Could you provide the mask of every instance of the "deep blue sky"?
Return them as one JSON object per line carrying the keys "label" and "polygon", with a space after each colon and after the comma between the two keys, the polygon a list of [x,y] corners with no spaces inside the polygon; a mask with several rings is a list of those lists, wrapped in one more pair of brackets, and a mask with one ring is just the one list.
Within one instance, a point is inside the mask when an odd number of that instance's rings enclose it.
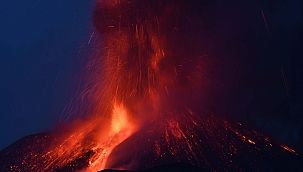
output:
{"label": "deep blue sky", "polygon": [[0,150],[18,139],[27,135],[44,131],[53,127],[60,117],[62,110],[71,97],[68,97],[68,86],[77,72],[74,72],[77,67],[90,35],[91,30],[91,14],[93,6],[93,0],[77,0],[73,1],[59,0],[1,0],[0,5]]}
{"label": "deep blue sky", "polygon": [[[0,150],[24,136],[52,129],[61,116],[63,110],[74,96],[70,88],[70,84],[76,84],[75,77],[81,73],[81,66],[85,64],[86,55],[88,48],[87,43],[92,32],[91,15],[94,0],[1,0],[0,5],[0,139]],[[234,109],[235,118],[251,124],[259,130],[263,131],[281,141],[294,146],[298,138],[302,138],[303,88],[302,33],[302,2],[298,0],[272,0],[260,3],[260,26],[255,26],[266,33],[262,39],[266,42],[260,45],[258,53],[260,61],[256,65],[250,76],[235,93],[234,100],[235,111]],[[291,97],[287,97],[280,68],[284,68],[291,93]],[[261,14],[261,8],[265,13],[272,38],[268,38]]]}

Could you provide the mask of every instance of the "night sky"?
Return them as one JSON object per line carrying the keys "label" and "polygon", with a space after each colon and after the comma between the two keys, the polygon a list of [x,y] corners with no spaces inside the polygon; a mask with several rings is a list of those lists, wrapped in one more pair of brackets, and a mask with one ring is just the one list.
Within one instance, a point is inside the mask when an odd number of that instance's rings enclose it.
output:
{"label": "night sky", "polygon": [[[29,0],[25,1],[19,0],[2,0],[0,4],[0,103],[0,150],[24,136],[49,130],[53,128],[61,118],[64,110],[74,96],[73,87],[78,83],[77,79],[86,63],[89,48],[88,41],[92,33],[91,14],[93,7],[93,0],[62,1],[58,0]],[[255,53],[256,57],[247,74],[239,75],[239,79],[235,81],[231,96],[227,96],[226,100],[230,100],[228,111],[233,120],[240,121],[296,149],[302,141],[303,84],[302,35],[302,3],[298,0],[273,0],[257,4],[259,13],[256,17],[260,22],[256,27],[259,32],[247,40],[253,41],[257,37],[261,44],[243,44],[245,45],[258,45]],[[267,32],[262,16],[262,10],[267,22],[268,30]]]}
{"label": "night sky", "polygon": [[87,46],[87,42],[92,31],[91,22],[91,14],[93,6],[92,1],[86,0],[69,1],[55,0],[13,0],[1,0],[0,6],[0,69],[0,149],[4,148],[18,139],[27,135],[42,132],[53,128],[60,118],[64,108],[72,98],[70,89],[70,85],[75,84],[74,79],[80,72],[79,68],[83,64],[80,60],[85,53]]}

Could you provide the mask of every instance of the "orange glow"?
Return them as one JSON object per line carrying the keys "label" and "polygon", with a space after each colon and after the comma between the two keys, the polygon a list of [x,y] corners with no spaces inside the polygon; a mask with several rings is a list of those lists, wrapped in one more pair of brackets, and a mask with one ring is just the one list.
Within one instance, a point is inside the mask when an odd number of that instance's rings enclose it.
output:
{"label": "orange glow", "polygon": [[255,142],[249,139],[248,138],[248,142],[252,144],[257,144]]}
{"label": "orange glow", "polygon": [[286,150],[294,154],[298,155],[295,150],[292,149],[285,145],[281,144],[280,145],[281,147]]}
{"label": "orange glow", "polygon": [[98,142],[97,146],[92,149],[96,150],[100,150],[101,148],[101,151],[97,153],[90,159],[89,166],[85,171],[89,172],[91,171],[92,172],[97,171],[101,169],[104,169],[108,158],[112,150],[119,144],[130,136],[135,130],[135,128],[133,124],[129,121],[126,109],[121,105],[114,104],[111,121],[110,129],[105,132],[108,132],[108,134],[105,138],[107,140],[104,140],[104,133],[102,131],[100,135],[99,134],[100,139]]}
{"label": "orange glow", "polygon": [[124,110],[123,106],[114,105],[113,114],[112,112],[111,129],[111,134],[116,134],[121,132],[127,128],[125,127],[128,127],[129,122],[127,118],[127,114],[125,108]]}
{"label": "orange glow", "polygon": [[[211,154],[216,155],[229,164],[234,161],[230,158],[238,153],[238,149],[250,148],[252,144],[257,146],[262,137],[268,144],[270,139],[248,129],[243,129],[244,125],[238,122],[234,125],[211,114],[204,115],[200,108],[204,103],[201,98],[207,90],[204,90],[206,81],[206,66],[204,62],[207,55],[201,53],[201,47],[196,41],[190,41],[197,33],[187,29],[195,27],[189,18],[182,18],[181,3],[170,1],[157,1],[139,0],[135,1],[117,0],[104,0],[97,3],[94,16],[94,21],[98,32],[102,34],[102,46],[98,48],[87,66],[88,71],[85,79],[85,87],[79,96],[82,101],[80,110],[75,112],[84,116],[59,129],[50,144],[43,143],[43,152],[36,153],[33,147],[32,154],[24,158],[25,162],[30,162],[28,171],[55,171],[67,165],[82,156],[88,159],[87,166],[78,170],[87,172],[99,171],[108,167],[109,160],[117,158],[122,154],[132,152],[128,149],[115,154],[115,149],[137,133],[144,130],[146,126],[154,126],[151,131],[147,131],[149,147],[139,153],[154,149],[155,159],[162,158],[172,159],[177,162],[185,159],[189,162],[202,165],[215,171],[206,158]],[[284,145],[280,145],[287,151],[294,153],[296,152]],[[143,4],[147,3],[146,8],[133,9]],[[87,43],[95,42],[92,35]],[[124,166],[118,168],[126,169],[131,167],[131,163],[128,167]],[[237,142],[241,144],[238,148],[234,146]],[[137,11],[136,15],[132,15],[132,11]],[[12,170],[18,167],[10,166]],[[190,4],[188,9],[193,9]],[[135,145],[138,147],[146,145]]]}

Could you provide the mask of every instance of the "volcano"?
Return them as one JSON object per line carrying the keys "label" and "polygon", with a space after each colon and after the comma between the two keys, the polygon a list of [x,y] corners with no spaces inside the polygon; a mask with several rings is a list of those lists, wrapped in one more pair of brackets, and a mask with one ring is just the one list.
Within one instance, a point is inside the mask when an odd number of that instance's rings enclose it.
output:
{"label": "volcano", "polygon": [[[293,150],[285,145],[279,143],[247,127],[240,123],[232,123],[213,115],[199,115],[199,118],[192,113],[190,119],[184,119],[178,122],[174,119],[169,120],[165,123],[156,121],[146,126],[138,132],[134,134],[116,147],[109,156],[107,163],[105,167],[111,169],[145,170],[157,167],[165,169],[165,165],[180,162],[191,164],[202,169],[213,171],[296,171],[302,170],[302,158]],[[79,171],[84,170],[90,166],[92,159],[98,150],[92,150],[83,148],[77,156],[71,156],[64,164],[58,162],[48,166],[50,157],[43,150],[47,147],[51,146],[57,138],[53,133],[41,133],[23,138],[4,149],[0,153],[0,166],[2,171]]]}
{"label": "volcano", "polygon": [[[84,116],[51,132],[33,135],[23,138],[4,149],[0,153],[0,170],[5,171],[96,171],[105,169],[128,170],[145,170],[149,171],[169,168],[170,164],[190,169],[194,168],[212,171],[298,171],[302,170],[302,159],[294,150],[283,144],[279,143],[239,122],[231,122],[225,119],[223,112],[217,109],[222,101],[228,107],[230,100],[226,99],[221,100],[222,96],[216,95],[214,87],[217,80],[221,79],[224,86],[224,91],[229,92],[230,84],[225,80],[234,74],[232,69],[221,71],[223,67],[213,62],[217,60],[230,61],[225,66],[229,66],[231,60],[225,60],[225,54],[218,51],[219,44],[226,49],[225,53],[240,56],[237,49],[229,49],[226,40],[232,36],[228,33],[233,31],[232,23],[238,23],[240,17],[233,21],[223,22],[224,12],[219,15],[210,11],[210,7],[223,3],[222,7],[228,3],[221,1],[176,0],[105,0],[97,2],[93,15],[93,21],[97,31],[102,38],[93,58],[88,64],[89,69],[84,80],[85,86],[80,96],[82,109],[76,112]],[[238,2],[236,7],[243,13],[242,6],[247,4]],[[249,17],[241,20],[244,28],[248,22]],[[216,24],[211,17],[217,17]],[[219,23],[224,23],[224,30]],[[213,101],[217,106],[211,106]],[[250,15],[248,11],[244,14]]]}

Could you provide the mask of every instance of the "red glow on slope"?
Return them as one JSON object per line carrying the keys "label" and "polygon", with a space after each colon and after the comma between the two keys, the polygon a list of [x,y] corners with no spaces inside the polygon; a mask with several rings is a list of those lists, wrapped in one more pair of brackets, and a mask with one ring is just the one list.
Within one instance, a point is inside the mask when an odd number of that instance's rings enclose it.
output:
{"label": "red glow on slope", "polygon": [[[182,42],[176,37],[171,40],[170,35],[175,34],[171,31],[168,32],[165,21],[168,19],[156,10],[156,6],[162,6],[163,10],[167,10],[168,15],[171,15],[172,21],[178,11],[171,11],[170,3],[163,6],[165,1],[146,2],[106,1],[101,1],[97,4],[94,19],[98,19],[99,23],[95,23],[99,32],[104,33],[104,43],[105,47],[102,52],[94,60],[94,69],[90,68],[92,72],[87,76],[91,86],[85,93],[92,105],[93,111],[88,120],[79,126],[81,132],[86,132],[90,139],[93,144],[91,148],[95,153],[91,159],[86,171],[93,171],[104,169],[107,159],[113,149],[119,144],[129,137],[143,126],[160,118],[161,123],[167,123],[168,139],[173,139],[172,136],[191,147],[186,135],[179,125],[178,121],[170,119],[185,110],[187,105],[192,106],[192,103],[182,99],[185,95],[192,99],[201,97],[203,70],[201,63],[204,59],[200,56],[187,58],[187,50],[181,53],[174,53],[175,49],[182,48],[172,40]],[[141,10],[142,14],[138,19],[125,10],[128,8],[135,8],[127,10]],[[86,138],[81,139],[77,139],[76,142],[87,142]],[[86,125],[91,126],[89,130],[82,127]],[[150,6],[146,12],[144,8],[145,5]]]}
{"label": "red glow on slope", "polygon": [[[206,76],[207,72],[206,55],[201,52],[201,47],[195,37],[199,28],[190,29],[196,27],[201,27],[200,18],[188,17],[184,11],[200,13],[200,9],[194,9],[191,4],[184,1],[162,0],[136,0],[132,1],[120,0],[105,0],[97,3],[93,19],[99,33],[103,34],[102,47],[88,66],[89,70],[86,76],[86,87],[80,96],[89,111],[85,114],[87,118],[76,120],[58,131],[50,142],[45,141],[38,146],[29,147],[32,153],[22,159],[30,171],[54,171],[71,164],[79,157],[88,160],[86,167],[76,170],[89,171],[98,171],[107,167],[123,169],[142,169],[156,164],[185,161],[212,170],[216,170],[216,163],[228,168],[242,170],[246,167],[238,167],[237,160],[243,156],[249,162],[245,150],[259,153],[261,143],[271,147],[274,145],[268,138],[252,130],[246,129],[240,122],[234,125],[211,114],[204,114],[200,111],[200,107],[203,103],[202,99],[207,83]],[[140,162],[144,155],[148,157],[152,155],[151,161]],[[135,160],[124,163],[123,158],[130,156]],[[280,145],[286,150],[294,154],[294,151],[286,146]],[[250,165],[255,167],[259,163],[255,160]],[[268,27],[262,10],[263,17],[268,30]],[[40,146],[41,151],[34,149]],[[92,37],[87,42],[92,43]],[[18,168],[12,165],[11,169]]]}

